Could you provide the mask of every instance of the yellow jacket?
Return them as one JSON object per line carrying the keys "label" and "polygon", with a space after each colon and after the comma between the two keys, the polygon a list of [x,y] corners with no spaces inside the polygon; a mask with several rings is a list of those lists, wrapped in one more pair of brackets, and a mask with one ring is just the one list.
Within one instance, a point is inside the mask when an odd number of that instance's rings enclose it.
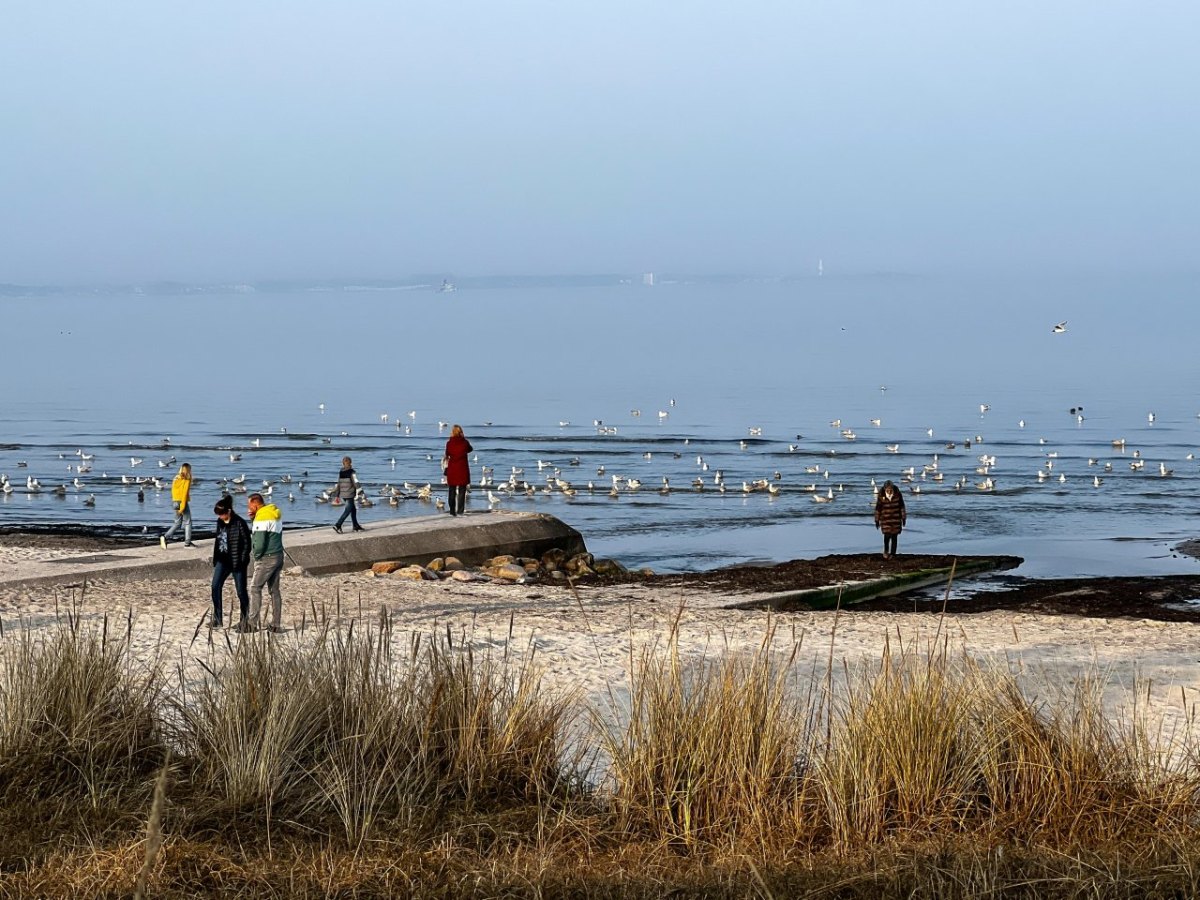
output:
{"label": "yellow jacket", "polygon": [[187,509],[190,501],[190,490],[191,480],[177,475],[172,482],[171,494],[173,503],[179,503],[178,511],[182,512]]}

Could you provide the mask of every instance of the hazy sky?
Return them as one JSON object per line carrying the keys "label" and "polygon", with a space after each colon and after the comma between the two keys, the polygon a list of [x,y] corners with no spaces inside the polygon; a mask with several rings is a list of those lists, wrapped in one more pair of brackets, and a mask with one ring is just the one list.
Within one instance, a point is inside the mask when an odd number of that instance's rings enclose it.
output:
{"label": "hazy sky", "polygon": [[856,2],[852,0],[647,3],[643,0],[455,0],[451,2],[21,2],[6,5],[0,42],[0,283],[405,276],[410,273],[807,272],[823,257],[827,271],[967,269],[1193,269],[1200,233],[1199,3],[1188,2]]}

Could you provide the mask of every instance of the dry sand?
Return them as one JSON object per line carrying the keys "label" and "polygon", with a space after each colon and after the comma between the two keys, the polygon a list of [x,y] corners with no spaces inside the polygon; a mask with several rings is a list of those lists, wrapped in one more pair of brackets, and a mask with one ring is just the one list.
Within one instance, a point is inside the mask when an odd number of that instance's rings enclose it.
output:
{"label": "dry sand", "polygon": [[[1186,722],[1200,687],[1200,624],[1047,615],[1002,611],[945,617],[927,613],[832,611],[773,614],[724,608],[747,596],[640,586],[582,586],[575,592],[555,584],[501,585],[488,583],[416,582],[364,574],[319,577],[283,576],[285,634],[271,639],[301,641],[313,635],[313,615],[376,622],[384,609],[392,619],[396,639],[446,632],[479,646],[509,644],[510,652],[523,656],[532,649],[551,682],[578,688],[601,706],[627,686],[631,654],[666,640],[677,626],[681,651],[694,657],[757,649],[769,635],[783,653],[798,645],[798,671],[824,676],[832,649],[837,671],[878,664],[886,646],[927,648],[935,637],[950,649],[987,664],[1006,666],[1025,675],[1026,690],[1043,698],[1095,671],[1106,681],[1106,703],[1115,717],[1133,709],[1135,684],[1142,684],[1137,704],[1170,730]],[[134,647],[147,657],[163,645],[173,658],[192,666],[227,653],[226,636],[201,625],[210,608],[208,581],[88,582],[85,597],[75,588],[0,589],[0,619],[8,636],[19,623],[36,630],[48,627],[75,604],[86,622],[107,619],[121,629],[132,618]],[[70,552],[0,545],[0,570],[19,555]],[[236,620],[237,603],[230,581],[225,592],[226,623]],[[228,641],[242,639],[230,631]]]}

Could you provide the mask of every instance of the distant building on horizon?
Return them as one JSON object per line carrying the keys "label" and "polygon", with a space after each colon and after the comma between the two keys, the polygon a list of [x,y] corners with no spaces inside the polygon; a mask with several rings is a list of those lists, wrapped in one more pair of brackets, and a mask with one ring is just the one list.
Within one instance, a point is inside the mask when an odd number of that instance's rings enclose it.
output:
{"label": "distant building on horizon", "polygon": [[642,284],[645,286],[654,286],[655,282],[655,277],[653,272],[647,272],[642,274]]}

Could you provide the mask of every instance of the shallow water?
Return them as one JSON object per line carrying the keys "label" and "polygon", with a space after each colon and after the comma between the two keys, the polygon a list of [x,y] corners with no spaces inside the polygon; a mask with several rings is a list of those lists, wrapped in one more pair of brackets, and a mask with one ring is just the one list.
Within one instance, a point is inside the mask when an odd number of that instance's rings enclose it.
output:
{"label": "shallow water", "polygon": [[[915,470],[902,552],[1014,553],[1028,560],[1020,573],[1041,576],[1194,572],[1200,567],[1169,549],[1194,532],[1200,423],[1190,340],[1200,317],[1190,304],[1197,278],[1016,280],[879,277],[758,283],[413,292],[80,296],[3,300],[6,333],[0,467],[15,487],[0,503],[0,525],[65,522],[146,525],[152,534],[171,520],[169,492],[120,485],[120,476],[170,478],[183,460],[196,469],[195,509],[201,522],[219,494],[218,479],[244,475],[250,488],[291,475],[273,494],[290,525],[329,523],[339,511],[314,501],[349,454],[373,497],[386,485],[438,483],[445,422],[461,422],[476,450],[473,479],[486,464],[499,484],[511,476],[542,488],[555,469],[578,493],[499,494],[501,508],[546,511],[580,529],[595,552],[666,572],[876,549],[871,486]],[[365,521],[434,513],[430,505],[411,499],[362,511]],[[995,491],[979,491],[981,455],[995,456]],[[613,474],[642,480],[642,489],[609,497]],[[779,496],[741,490],[756,478],[778,483]],[[78,477],[84,486],[57,498],[48,489]],[[80,451],[95,455],[91,472],[76,473]],[[484,490],[474,491],[470,508],[488,508]],[[42,482],[43,493],[26,493],[27,474]],[[815,504],[809,485],[837,499]],[[1069,332],[1051,336],[1049,326],[1065,318]]]}

